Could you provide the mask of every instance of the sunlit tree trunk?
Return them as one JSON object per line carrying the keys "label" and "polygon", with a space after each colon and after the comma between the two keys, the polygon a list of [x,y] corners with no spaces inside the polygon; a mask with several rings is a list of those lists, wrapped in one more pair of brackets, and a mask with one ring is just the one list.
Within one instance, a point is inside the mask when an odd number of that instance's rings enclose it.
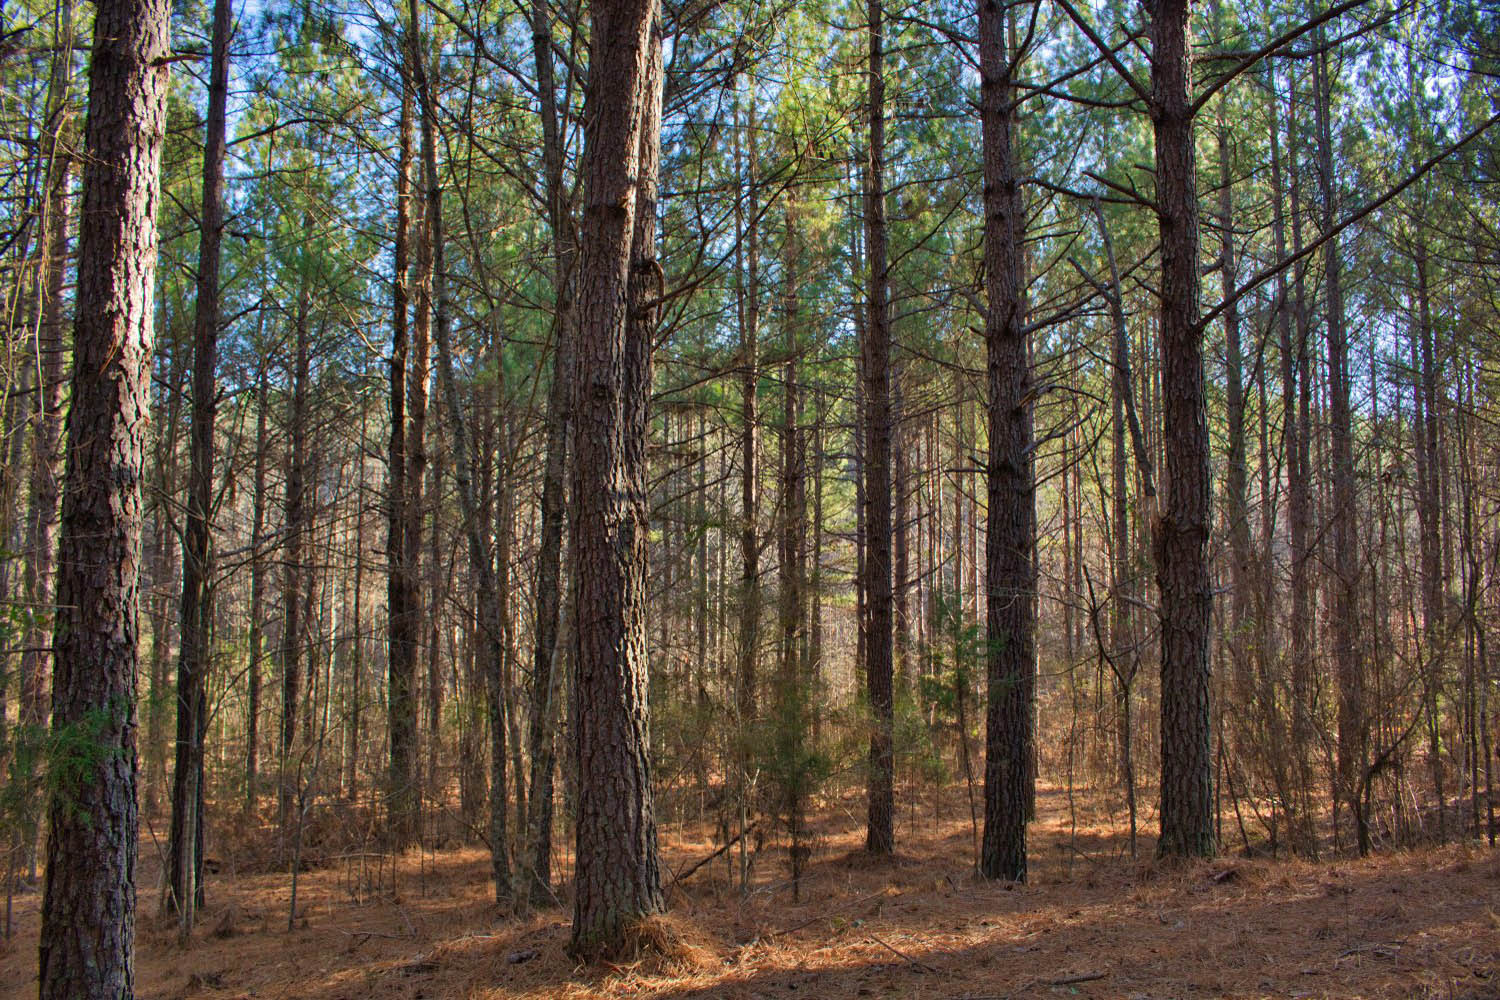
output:
{"label": "sunlit tree trunk", "polygon": [[69,764],[70,781],[52,793],[39,944],[39,996],[44,1000],[132,997],[136,899],[137,809],[136,704],[142,516],[149,408],[160,157],[164,136],[170,13],[166,0],[101,0],[96,9],[83,163],[72,387],[58,565],[58,607],[54,635],[53,730],[86,745]]}

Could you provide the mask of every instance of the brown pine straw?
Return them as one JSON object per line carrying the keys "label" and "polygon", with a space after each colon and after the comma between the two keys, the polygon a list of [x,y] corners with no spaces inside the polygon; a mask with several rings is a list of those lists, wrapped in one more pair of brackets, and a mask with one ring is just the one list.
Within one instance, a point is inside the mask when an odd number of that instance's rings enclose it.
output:
{"label": "brown pine straw", "polygon": [[[1028,885],[986,884],[969,873],[971,835],[961,789],[949,789],[941,802],[926,798],[902,817],[895,860],[875,860],[862,853],[858,795],[820,802],[811,819],[816,845],[795,906],[787,882],[785,844],[769,838],[755,863],[750,894],[742,895],[723,857],[671,892],[672,913],[642,925],[640,957],[614,966],[580,967],[566,956],[569,911],[551,908],[519,921],[492,904],[485,849],[458,847],[401,857],[395,893],[357,902],[339,865],[330,863],[302,874],[296,928],[286,932],[287,875],[223,857],[199,931],[185,950],[149,912],[158,863],[148,847],[141,854],[142,917],[138,933],[137,993],[147,1000],[218,998],[269,1000],[595,1000],[648,997],[670,1000],[1053,998],[1402,998],[1470,1000],[1500,997],[1500,854],[1473,844],[1317,862],[1229,857],[1176,867],[1128,861],[1116,802],[1090,800],[1071,833],[1062,791],[1044,788],[1031,834],[1032,877]],[[0,947],[0,998],[34,997],[39,896],[33,891],[17,898],[17,936]],[[679,871],[719,847],[709,826],[662,824],[663,862]]]}

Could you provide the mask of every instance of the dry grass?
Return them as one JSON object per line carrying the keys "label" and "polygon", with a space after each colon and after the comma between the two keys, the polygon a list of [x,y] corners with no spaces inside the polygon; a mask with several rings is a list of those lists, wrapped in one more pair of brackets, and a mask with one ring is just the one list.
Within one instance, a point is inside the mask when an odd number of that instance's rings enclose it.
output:
{"label": "dry grass", "polygon": [[[142,998],[276,998],[280,1000],[496,1000],[652,997],[674,1000],[898,997],[982,1000],[1005,998],[1361,997],[1472,1000],[1500,997],[1500,853],[1469,845],[1325,863],[1230,859],[1169,869],[1129,862],[1106,817],[1084,815],[1073,828],[1058,790],[1044,790],[1033,835],[1034,879],[1025,887],[983,883],[969,873],[971,833],[955,792],[944,804],[947,818],[934,818],[934,802],[902,817],[899,857],[879,863],[859,852],[858,800],[825,802],[814,823],[818,844],[796,905],[785,882],[785,851],[768,844],[759,857],[752,893],[734,892],[724,858],[669,891],[673,914],[650,931],[668,953],[621,965],[582,969],[565,957],[568,913],[554,909],[520,920],[499,913],[490,900],[487,854],[473,847],[402,859],[394,893],[357,901],[337,865],[302,875],[295,926],[287,930],[289,879],[284,873],[213,878],[209,910],[189,948],[177,947],[174,929],[145,918],[138,932],[137,986]],[[18,936],[0,951],[0,997],[34,996],[37,895],[17,899]],[[666,865],[679,871],[714,848],[708,829],[671,823],[662,829]],[[141,863],[147,881],[156,875],[148,844]],[[145,891],[141,909],[154,911],[154,894]]]}

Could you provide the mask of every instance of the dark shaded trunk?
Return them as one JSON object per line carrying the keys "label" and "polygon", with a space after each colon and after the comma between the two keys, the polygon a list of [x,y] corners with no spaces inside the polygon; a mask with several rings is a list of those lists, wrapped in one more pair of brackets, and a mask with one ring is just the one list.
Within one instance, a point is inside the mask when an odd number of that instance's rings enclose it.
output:
{"label": "dark shaded trunk", "polygon": [[[1303,268],[1300,262],[1295,265],[1290,293],[1284,270],[1277,278],[1278,330],[1281,359],[1283,446],[1286,475],[1290,606],[1287,627],[1291,681],[1291,743],[1288,751],[1298,793],[1295,801],[1289,803],[1292,849],[1306,856],[1316,855],[1316,841],[1308,795],[1311,784],[1310,746],[1312,722],[1310,668],[1309,602],[1307,564],[1310,498],[1307,474],[1305,404],[1299,412],[1299,384],[1304,389],[1306,334],[1303,295]],[[1287,254],[1284,191],[1279,144],[1280,131],[1273,75],[1270,100],[1273,233],[1276,258],[1284,260]],[[1298,196],[1294,104],[1288,121],[1288,156],[1294,253],[1301,250]]]}
{"label": "dark shaded trunk", "polygon": [[662,279],[655,257],[656,172],[659,147],[662,61],[655,0],[600,0],[592,6],[592,47],[585,115],[584,204],[580,266],[580,317],[573,413],[572,522],[575,692],[572,725],[579,771],[575,895],[570,953],[585,960],[635,951],[639,921],[664,910],[650,776],[645,619],[646,498],[645,437],[651,349]]}
{"label": "dark shaded trunk", "polygon": [[204,897],[201,849],[204,819],[203,754],[207,720],[207,676],[211,663],[213,611],[213,560],[211,530],[214,470],[214,433],[217,410],[216,374],[220,315],[220,266],[224,208],[223,198],[229,39],[232,19],[229,0],[214,0],[209,89],[205,135],[195,313],[189,486],[182,560],[183,576],[177,697],[177,731],[168,853],[168,906],[179,915],[179,940],[187,940]]}
{"label": "dark shaded trunk", "polygon": [[1025,210],[1016,165],[1014,76],[1020,57],[1007,40],[1007,11],[998,0],[979,0],[981,96],[980,110],[983,133],[985,322],[988,418],[986,583],[987,695],[984,829],[979,868],[983,876],[1023,882],[1027,876],[1026,824],[1032,780],[1032,707],[1035,683],[1035,517],[1027,314],[1024,248]]}
{"label": "dark shaded trunk", "polygon": [[1251,589],[1250,583],[1252,554],[1249,527],[1248,474],[1245,429],[1245,399],[1240,316],[1237,300],[1233,298],[1238,276],[1234,236],[1233,185],[1228,128],[1223,120],[1222,105],[1217,130],[1217,149],[1219,161],[1219,221],[1221,241],[1219,264],[1222,293],[1231,304],[1224,312],[1227,444],[1225,488],[1225,513],[1230,546],[1230,602],[1228,650],[1232,666],[1232,686],[1236,703],[1249,707],[1255,694],[1250,672],[1251,654],[1249,620]]}
{"label": "dark shaded trunk", "polygon": [[164,137],[170,10],[165,0],[103,0],[97,5],[85,139],[72,385],[57,578],[57,612],[54,635],[53,730],[83,745],[64,771],[72,779],[52,793],[39,947],[39,996],[44,1000],[132,996],[137,836],[136,697],[142,512],[150,402],[150,373],[160,155]]}
{"label": "dark shaded trunk", "polygon": [[309,292],[304,279],[294,317],[295,341],[291,380],[292,396],[289,423],[290,444],[284,502],[284,524],[285,540],[282,589],[283,627],[281,654],[281,710],[279,752],[279,813],[283,842],[286,836],[300,776],[300,760],[294,759],[298,717],[303,690],[304,632],[308,629],[306,587],[308,554],[311,541],[308,500],[308,381],[310,370],[310,339],[308,325]]}
{"label": "dark shaded trunk", "polygon": [[258,804],[259,726],[261,710],[261,665],[264,637],[263,627],[265,562],[261,550],[263,544],[266,501],[266,478],[269,448],[266,441],[269,404],[269,382],[267,370],[262,366],[258,376],[255,401],[257,416],[251,526],[250,593],[247,678],[245,808],[248,813],[255,813]]}
{"label": "dark shaded trunk", "polygon": [[1153,0],[1151,7],[1151,89],[1156,161],[1156,206],[1160,235],[1161,274],[1160,305],[1164,463],[1162,512],[1154,527],[1161,624],[1161,829],[1157,853],[1164,856],[1212,855],[1215,851],[1208,655],[1211,602],[1207,549],[1210,521],[1209,440],[1199,308],[1199,228],[1192,112],[1189,95],[1191,74],[1190,11],[1186,0]]}
{"label": "dark shaded trunk", "polygon": [[[753,98],[743,128],[736,122],[735,139],[736,172],[745,188],[745,197],[736,206],[736,222],[740,240],[736,252],[736,288],[740,346],[742,423],[741,446],[741,609],[737,642],[738,659],[736,709],[742,730],[754,722],[756,714],[756,663],[758,654],[761,601],[759,521],[758,412],[759,365],[758,342],[760,311],[759,264],[759,202],[756,176],[757,154]],[[748,140],[748,152],[741,149],[741,132]]]}
{"label": "dark shaded trunk", "polygon": [[885,112],[883,0],[870,0],[867,11],[869,148],[864,196],[864,223],[868,280],[866,329],[861,348],[865,414],[862,470],[865,496],[865,552],[863,570],[866,610],[864,644],[866,690],[872,716],[868,765],[868,807],[866,849],[876,855],[894,853],[894,773],[892,527],[891,464],[892,435],[887,233],[884,184]]}
{"label": "dark shaded trunk", "polygon": [[[503,601],[485,534],[487,528],[474,484],[475,475],[469,424],[460,402],[454,376],[450,329],[451,308],[447,295],[442,198],[435,149],[436,110],[424,60],[419,57],[413,61],[415,82],[421,113],[421,139],[428,233],[431,241],[432,291],[436,307],[434,324],[440,382],[452,437],[453,467],[464,524],[471,572],[477,580],[480,670],[484,678],[491,751],[489,840],[492,878],[496,903],[508,900],[513,892],[509,856],[504,666],[504,615]],[[418,0],[410,0],[409,10],[414,32],[419,21]]]}
{"label": "dark shaded trunk", "polygon": [[782,520],[779,545],[781,660],[778,688],[777,755],[781,771],[782,811],[787,830],[794,902],[800,900],[801,877],[807,852],[805,814],[808,787],[805,746],[811,693],[807,682],[806,637],[806,602],[807,517],[805,440],[800,424],[801,406],[798,327],[801,321],[801,302],[798,287],[803,249],[796,189],[789,186],[784,198],[786,229],[783,257],[783,326],[786,354],[783,369],[782,470]]}
{"label": "dark shaded trunk", "polygon": [[1446,637],[1441,545],[1441,493],[1438,474],[1439,422],[1437,411],[1437,380],[1428,270],[1428,254],[1423,236],[1419,234],[1416,257],[1418,311],[1416,336],[1412,342],[1416,431],[1417,506],[1422,587],[1424,694],[1429,733],[1429,761],[1438,808],[1438,837],[1445,837],[1446,808],[1438,717],[1443,691],[1443,667]]}
{"label": "dark shaded trunk", "polygon": [[401,70],[401,102],[396,179],[396,213],[393,256],[392,319],[392,350],[389,367],[390,421],[387,480],[387,591],[388,683],[387,716],[389,757],[386,790],[390,842],[398,849],[409,846],[416,837],[415,724],[416,617],[412,613],[415,567],[409,564],[406,532],[410,520],[411,494],[420,487],[420,479],[413,483],[408,474],[409,448],[407,437],[407,369],[410,350],[408,317],[410,265],[413,105],[409,67],[410,55],[405,54]]}
{"label": "dark shaded trunk", "polygon": [[548,399],[546,448],[540,516],[541,524],[535,592],[535,616],[531,698],[528,721],[528,744],[531,762],[525,856],[523,872],[525,899],[540,906],[555,901],[550,888],[556,724],[561,671],[558,665],[558,629],[561,599],[560,569],[565,509],[566,466],[573,380],[573,270],[576,254],[572,229],[572,213],[564,186],[562,138],[559,125],[551,46],[550,11],[546,0],[535,0],[531,11],[534,55],[543,131],[543,157],[546,180],[548,218],[554,253],[553,377]]}
{"label": "dark shaded trunk", "polygon": [[[49,614],[53,603],[60,486],[63,473],[61,444],[64,421],[63,401],[66,345],[64,296],[67,268],[70,203],[68,196],[73,164],[62,132],[72,57],[69,51],[54,56],[49,87],[49,156],[42,251],[44,273],[42,317],[37,339],[39,366],[38,401],[34,434],[26,545],[25,594],[40,617]],[[45,637],[45,616],[27,621],[21,660],[19,722],[34,731],[44,723],[50,650]],[[73,11],[72,0],[64,0],[57,13],[63,42],[71,42]]]}
{"label": "dark shaded trunk", "polygon": [[[1339,791],[1354,819],[1358,849],[1362,856],[1370,850],[1370,835],[1361,788],[1365,778],[1366,741],[1362,668],[1359,660],[1358,577],[1353,440],[1347,332],[1343,304],[1341,240],[1334,236],[1324,244],[1324,266],[1331,461],[1332,606],[1331,641],[1338,698],[1336,767]],[[1320,221],[1321,233],[1331,234],[1337,218],[1331,127],[1331,97],[1327,53],[1316,59],[1314,68]]]}

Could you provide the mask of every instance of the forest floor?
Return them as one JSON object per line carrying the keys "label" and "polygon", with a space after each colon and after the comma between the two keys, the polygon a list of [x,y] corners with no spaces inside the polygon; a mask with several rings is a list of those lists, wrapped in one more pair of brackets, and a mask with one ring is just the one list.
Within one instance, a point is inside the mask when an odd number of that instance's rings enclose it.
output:
{"label": "forest floor", "polygon": [[[178,947],[174,927],[156,918],[156,891],[142,888],[136,995],[147,1000],[262,998],[281,1000],[491,1000],[652,997],[674,1000],[897,997],[988,1000],[1058,997],[1129,998],[1500,998],[1500,852],[1469,844],[1319,863],[1231,857],[1167,870],[1129,860],[1121,839],[1100,818],[1073,814],[1061,789],[1044,788],[1031,838],[1032,879],[1025,887],[986,883],[971,874],[972,832],[961,792],[949,791],[942,814],[907,812],[898,827],[900,853],[882,863],[862,854],[862,804],[856,796],[826,803],[814,818],[816,845],[796,903],[786,882],[786,851],[768,843],[759,854],[750,895],[735,892],[725,855],[669,888],[673,926],[692,943],[669,962],[653,959],[616,967],[580,968],[565,956],[569,911],[547,909],[524,919],[501,915],[492,903],[486,851],[461,848],[402,857],[394,892],[355,892],[346,861],[307,872],[299,879],[297,919],[288,931],[289,875],[220,873],[209,880],[209,905],[188,948]],[[39,896],[33,892],[16,897],[16,936],[0,945],[0,997],[34,997]],[[661,829],[664,864],[679,873],[715,851],[709,828],[668,822]],[[152,886],[159,870],[149,838],[141,854],[142,886]]]}

